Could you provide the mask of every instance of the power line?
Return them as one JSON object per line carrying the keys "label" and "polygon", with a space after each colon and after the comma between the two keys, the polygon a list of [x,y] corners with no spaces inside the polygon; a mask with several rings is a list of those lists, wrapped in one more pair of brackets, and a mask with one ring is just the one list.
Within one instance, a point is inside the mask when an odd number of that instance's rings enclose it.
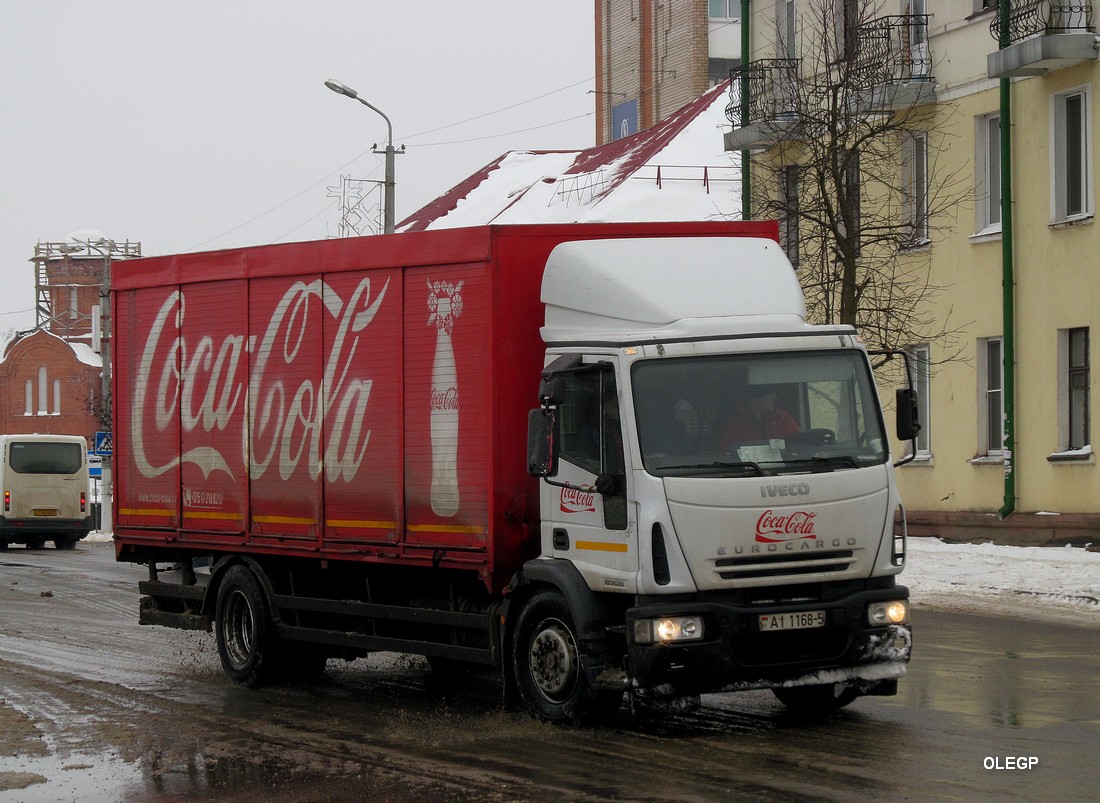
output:
{"label": "power line", "polygon": [[[367,149],[328,173],[322,178],[281,202],[234,227],[186,249],[191,252],[218,240],[247,226],[281,208],[329,180],[332,175],[348,167],[374,149]],[[443,130],[500,113],[575,87],[593,80],[593,76],[583,80],[519,102],[480,115],[400,138],[406,140]],[[417,147],[427,147],[476,141],[501,136],[505,136],[510,134],[498,134],[489,136],[445,143],[432,143],[422,144]],[[589,114],[558,121],[512,133],[520,133],[578,119]]]}
{"label": "power line", "polygon": [[517,130],[479,137],[444,142],[428,143],[422,143],[416,147],[422,147],[420,148],[448,145],[460,144],[497,138],[500,137],[537,130],[580,119],[593,116],[593,112],[587,113],[545,124]]}
{"label": "power line", "polygon": [[460,125],[519,107],[526,104],[581,85],[593,80],[594,76],[590,77],[578,82],[508,106],[463,120],[408,136],[398,138],[406,141],[424,135]]}

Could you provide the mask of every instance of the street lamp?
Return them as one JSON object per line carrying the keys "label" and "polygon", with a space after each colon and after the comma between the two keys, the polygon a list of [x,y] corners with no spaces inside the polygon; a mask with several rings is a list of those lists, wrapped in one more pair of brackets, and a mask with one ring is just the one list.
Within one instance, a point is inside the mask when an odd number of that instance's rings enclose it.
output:
{"label": "street lamp", "polygon": [[327,79],[324,85],[331,90],[358,101],[382,116],[386,122],[388,131],[385,151],[384,212],[384,233],[394,233],[394,192],[395,188],[394,169],[395,150],[393,145],[392,126],[387,115],[379,109],[359,96],[357,91],[334,79]]}

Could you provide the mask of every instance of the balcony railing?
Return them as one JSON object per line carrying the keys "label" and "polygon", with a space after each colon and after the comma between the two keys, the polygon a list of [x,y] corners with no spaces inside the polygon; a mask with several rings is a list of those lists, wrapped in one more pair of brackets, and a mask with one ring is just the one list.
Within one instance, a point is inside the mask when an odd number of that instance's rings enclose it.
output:
{"label": "balcony railing", "polygon": [[927,38],[929,15],[892,15],[878,18],[859,27],[856,36],[856,73],[864,78],[862,84],[881,85],[917,80],[931,80],[932,63]]}
{"label": "balcony railing", "polygon": [[[726,117],[737,127],[744,127],[752,123],[790,118],[796,112],[798,95],[797,86],[799,61],[795,59],[770,59],[754,61],[731,70],[730,102],[726,108]],[[743,97],[742,88],[747,85],[747,92]]]}
{"label": "balcony railing", "polygon": [[1075,4],[1055,3],[1048,0],[1012,0],[1007,20],[1003,20],[999,14],[991,21],[990,30],[993,37],[1000,43],[1002,32],[1007,31],[1007,42],[1011,44],[1039,34],[1052,34],[1093,31],[1091,3],[1079,3]]}

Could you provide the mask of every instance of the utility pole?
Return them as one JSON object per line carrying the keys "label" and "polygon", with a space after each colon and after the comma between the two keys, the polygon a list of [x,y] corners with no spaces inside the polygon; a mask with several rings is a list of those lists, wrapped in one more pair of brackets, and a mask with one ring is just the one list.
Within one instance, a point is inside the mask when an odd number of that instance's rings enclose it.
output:
{"label": "utility pole", "polygon": [[[398,151],[393,147],[392,125],[387,115],[379,109],[359,96],[357,91],[333,79],[325,80],[325,85],[332,91],[346,96],[358,101],[382,116],[387,125],[387,144],[385,149],[380,151],[375,143],[371,150],[375,153],[384,153],[385,159],[384,204],[384,230],[386,234],[394,232],[395,156]],[[399,152],[404,153],[404,145]]]}

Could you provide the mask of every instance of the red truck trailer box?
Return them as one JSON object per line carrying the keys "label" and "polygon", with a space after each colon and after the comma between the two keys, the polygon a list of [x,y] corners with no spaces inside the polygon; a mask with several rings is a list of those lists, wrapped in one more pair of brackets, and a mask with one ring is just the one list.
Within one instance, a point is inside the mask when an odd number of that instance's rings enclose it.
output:
{"label": "red truck trailer box", "polygon": [[526,428],[544,358],[539,295],[542,271],[551,250],[565,240],[717,234],[774,237],[774,223],[736,223],[597,224],[485,227],[334,240],[138,259],[112,265],[116,552],[121,561],[164,546],[187,552],[237,552],[475,570],[489,591],[500,591],[523,560],[538,555],[537,484],[526,472]]}

